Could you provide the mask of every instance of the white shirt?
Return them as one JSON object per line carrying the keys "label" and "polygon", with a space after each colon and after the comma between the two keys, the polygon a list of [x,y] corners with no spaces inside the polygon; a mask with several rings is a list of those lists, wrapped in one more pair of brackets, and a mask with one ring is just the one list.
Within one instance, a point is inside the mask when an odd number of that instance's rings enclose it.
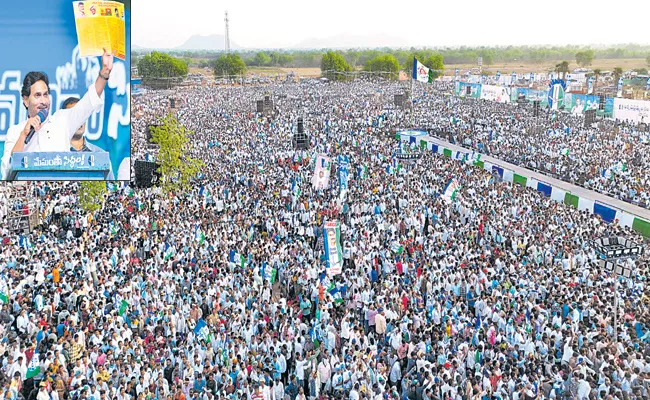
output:
{"label": "white shirt", "polygon": [[[78,128],[91,116],[93,112],[98,111],[103,105],[103,99],[98,96],[96,90],[94,83],[79,102],[69,109],[61,109],[55,112],[53,116],[48,116],[38,131],[36,131],[29,143],[24,148],[23,152],[70,152],[70,141]],[[2,160],[1,171],[3,180],[8,179],[11,153],[23,130],[27,121],[25,120],[9,128],[6,138]]]}

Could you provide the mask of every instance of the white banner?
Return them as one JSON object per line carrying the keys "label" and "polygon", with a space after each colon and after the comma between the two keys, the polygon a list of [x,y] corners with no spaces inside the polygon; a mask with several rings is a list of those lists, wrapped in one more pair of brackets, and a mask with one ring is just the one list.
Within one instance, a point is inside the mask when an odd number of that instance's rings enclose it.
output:
{"label": "white banner", "polygon": [[509,88],[501,86],[488,85],[482,84],[481,89],[480,98],[486,100],[493,101],[501,103],[506,103],[510,102]]}
{"label": "white banner", "polygon": [[623,121],[627,120],[637,123],[643,122],[648,124],[650,121],[650,101],[637,100],[633,100],[621,98],[614,98],[613,118]]}
{"label": "white banner", "polygon": [[343,255],[340,242],[340,225],[339,221],[329,221],[324,224],[324,235],[325,233],[324,243],[326,259],[327,274],[329,276],[341,274],[343,265]]}
{"label": "white banner", "polygon": [[316,163],[314,175],[312,179],[312,182],[314,189],[327,189],[329,186],[329,179],[331,171],[331,158],[325,155],[321,154],[316,158]]}

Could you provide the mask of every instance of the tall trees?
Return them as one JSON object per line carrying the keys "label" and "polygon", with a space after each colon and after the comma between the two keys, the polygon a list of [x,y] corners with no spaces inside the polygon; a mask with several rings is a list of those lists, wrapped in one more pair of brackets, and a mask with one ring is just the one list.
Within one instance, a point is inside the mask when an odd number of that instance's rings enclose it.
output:
{"label": "tall trees", "polygon": [[332,80],[346,80],[347,78],[346,72],[352,71],[352,69],[342,56],[343,55],[330,51],[329,51],[322,56],[321,65],[321,75],[326,78]]}
{"label": "tall trees", "polygon": [[386,55],[379,56],[371,60],[367,61],[364,67],[364,71],[376,72],[380,72],[385,73],[385,76],[389,79],[398,79],[400,66],[398,60],[394,56],[389,54],[384,54]]}
{"label": "tall trees", "polygon": [[565,79],[566,75],[569,71],[569,62],[567,61],[562,61],[561,63],[557,64],[556,65],[555,71],[559,74],[562,74],[562,79]]}
{"label": "tall trees", "polygon": [[151,53],[142,57],[137,63],[138,72],[144,79],[157,78],[165,78],[186,76],[188,72],[188,65],[181,59],[176,58],[164,53],[154,51]]}
{"label": "tall trees", "polygon": [[246,65],[239,55],[240,54],[234,53],[229,53],[223,55],[216,59],[214,66],[214,71],[215,77],[236,76],[245,74],[246,70]]}
{"label": "tall trees", "polygon": [[586,50],[584,51],[578,52],[575,56],[577,64],[582,67],[586,67],[591,65],[593,61],[594,57],[594,53],[593,50]]}
{"label": "tall trees", "polygon": [[197,177],[200,170],[204,165],[202,160],[192,158],[188,151],[191,137],[194,133],[187,129],[172,115],[168,114],[161,122],[161,125],[151,127],[152,137],[154,142],[160,145],[159,153],[157,158],[160,164],[159,171],[162,175],[163,181],[160,186],[167,192],[179,191],[186,190],[191,187],[192,180]]}

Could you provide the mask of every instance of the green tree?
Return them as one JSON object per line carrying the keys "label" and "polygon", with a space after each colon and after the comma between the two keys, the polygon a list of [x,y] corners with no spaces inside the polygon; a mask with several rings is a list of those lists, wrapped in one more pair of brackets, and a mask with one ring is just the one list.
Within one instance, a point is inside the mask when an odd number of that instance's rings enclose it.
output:
{"label": "green tree", "polygon": [[188,65],[182,60],[161,52],[154,51],[150,54],[146,55],[140,59],[137,65],[138,71],[140,75],[143,79],[179,77],[186,76],[188,72]]}
{"label": "green tree", "polygon": [[444,59],[443,55],[439,53],[435,53],[424,51],[417,51],[407,55],[405,61],[402,65],[402,69],[410,76],[411,76],[413,69],[413,64],[414,58],[417,58],[419,62],[423,64],[427,67],[434,70],[432,73],[433,80],[442,74],[444,69]]}
{"label": "green tree", "polygon": [[246,70],[246,65],[238,53],[228,53],[217,58],[214,63],[214,71],[215,77],[236,76],[245,74]]}
{"label": "green tree", "polygon": [[569,62],[567,61],[562,61],[561,63],[557,64],[556,65],[555,70],[558,74],[562,74],[562,79],[564,79],[569,71]]}
{"label": "green tree", "polygon": [[427,58],[426,66],[431,69],[432,69],[431,74],[433,79],[435,79],[442,75],[444,71],[444,57],[439,53],[434,53]]}
{"label": "green tree", "polygon": [[586,67],[591,65],[593,61],[594,57],[594,53],[593,50],[584,50],[586,51],[582,51],[575,54],[575,58],[578,65],[582,67]]}
{"label": "green tree", "polygon": [[275,66],[277,66],[279,62],[279,60],[280,54],[276,52],[271,52],[269,55],[271,62],[270,60],[270,65]]}
{"label": "green tree", "polygon": [[623,73],[623,69],[620,67],[615,67],[613,71],[614,77],[614,82],[617,86],[619,78],[621,77]]}
{"label": "green tree", "polygon": [[261,51],[256,54],[256,55],[253,61],[254,64],[258,66],[265,66],[270,64],[271,60],[271,58],[263,52]]}
{"label": "green tree", "polygon": [[483,61],[483,65],[490,66],[494,64],[494,53],[490,51],[486,51],[482,53]]}
{"label": "green tree", "polygon": [[293,63],[294,59],[292,55],[286,54],[281,54],[279,57],[278,61],[279,65],[285,67]]}
{"label": "green tree", "polygon": [[342,56],[341,54],[329,51],[322,56],[321,65],[321,75],[326,78],[332,80],[336,80],[340,81],[348,79],[346,72],[350,72],[352,69]]}
{"label": "green tree", "polygon": [[159,152],[157,160],[160,164],[159,171],[162,176],[162,182],[161,187],[167,192],[184,191],[191,188],[192,181],[199,173],[201,168],[206,164],[201,160],[192,158],[188,151],[190,144],[190,137],[195,133],[185,128],[171,113],[160,120],[160,125],[151,127],[153,141],[160,146]]}
{"label": "green tree", "polygon": [[383,72],[388,79],[398,79],[400,66],[399,61],[394,56],[389,54],[384,54],[386,55],[379,56],[371,60],[368,60],[364,68],[365,71],[379,72]]}
{"label": "green tree", "polygon": [[104,201],[104,195],[106,194],[107,190],[106,182],[102,181],[81,181],[79,188],[79,202],[83,210],[90,213],[94,213],[102,208]]}

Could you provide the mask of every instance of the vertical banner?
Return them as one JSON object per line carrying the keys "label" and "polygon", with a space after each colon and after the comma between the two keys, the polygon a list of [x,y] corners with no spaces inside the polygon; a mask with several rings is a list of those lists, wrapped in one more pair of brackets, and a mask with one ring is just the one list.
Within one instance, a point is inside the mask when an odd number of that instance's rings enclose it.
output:
{"label": "vertical banner", "polygon": [[650,90],[650,77],[649,77],[646,83],[646,90]]}
{"label": "vertical banner", "polygon": [[349,158],[345,155],[338,155],[338,171],[339,185],[340,195],[341,199],[344,199],[346,195],[348,190],[349,172]]}
{"label": "vertical banner", "polygon": [[593,90],[593,86],[594,78],[595,77],[591,76],[588,79],[588,83],[587,94],[592,94]]}
{"label": "vertical banner", "polygon": [[497,71],[496,74],[496,81],[498,85],[501,75],[499,71]]}
{"label": "vertical banner", "polygon": [[343,262],[342,251],[340,241],[340,225],[339,221],[331,221],[324,224],[325,239],[324,242],[327,274],[330,276],[341,274]]}
{"label": "vertical banner", "polygon": [[530,74],[530,79],[531,83],[534,81],[535,75],[532,71]]}
{"label": "vertical banner", "polygon": [[623,79],[622,77],[619,77],[618,81],[617,90],[617,97],[622,97]]}
{"label": "vertical banner", "polygon": [[315,190],[322,189],[327,189],[329,186],[329,179],[331,171],[331,158],[323,154],[319,154],[317,157],[314,175],[312,179],[312,184]]}
{"label": "vertical banner", "polygon": [[[459,70],[457,67],[455,70],[455,76],[454,80],[457,81],[458,79]],[[650,78],[649,81],[650,83]]]}
{"label": "vertical banner", "polygon": [[512,85],[516,84],[517,79],[517,75],[514,71],[511,76],[512,78]]}

